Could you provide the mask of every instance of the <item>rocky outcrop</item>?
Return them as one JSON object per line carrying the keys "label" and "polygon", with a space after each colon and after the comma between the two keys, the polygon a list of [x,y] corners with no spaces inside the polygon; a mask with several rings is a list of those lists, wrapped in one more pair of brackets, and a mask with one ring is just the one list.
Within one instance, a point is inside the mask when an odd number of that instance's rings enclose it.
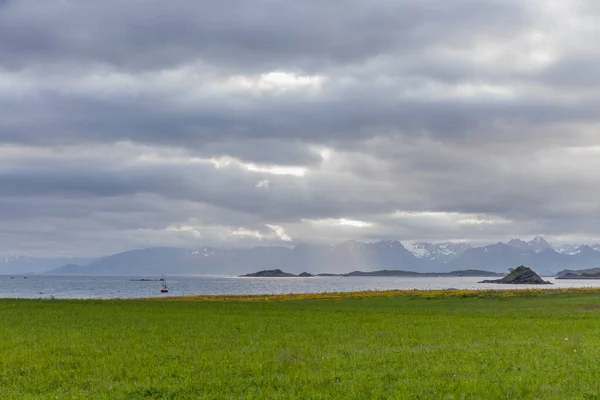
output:
{"label": "rocky outcrop", "polygon": [[297,277],[297,275],[289,273],[283,272],[283,271],[279,269],[275,269],[273,270],[264,270],[253,273],[239,276],[242,277]]}
{"label": "rocky outcrop", "polygon": [[513,270],[505,277],[497,280],[485,280],[478,283],[486,283],[509,284],[552,284],[551,282],[545,281],[536,273],[528,267],[523,266],[519,266]]}

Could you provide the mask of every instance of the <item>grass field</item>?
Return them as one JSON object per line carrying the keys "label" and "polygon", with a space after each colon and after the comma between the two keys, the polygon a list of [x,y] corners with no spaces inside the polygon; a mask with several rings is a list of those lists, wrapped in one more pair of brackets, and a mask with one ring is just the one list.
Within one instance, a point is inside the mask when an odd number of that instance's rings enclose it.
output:
{"label": "grass field", "polygon": [[400,292],[305,296],[281,296],[277,298],[192,298],[165,300],[107,300],[103,301],[43,300],[0,300],[0,399],[98,398],[117,399],[275,399],[296,398],[319,399],[504,399],[532,398],[549,399],[600,399],[600,291],[549,291],[518,292]]}

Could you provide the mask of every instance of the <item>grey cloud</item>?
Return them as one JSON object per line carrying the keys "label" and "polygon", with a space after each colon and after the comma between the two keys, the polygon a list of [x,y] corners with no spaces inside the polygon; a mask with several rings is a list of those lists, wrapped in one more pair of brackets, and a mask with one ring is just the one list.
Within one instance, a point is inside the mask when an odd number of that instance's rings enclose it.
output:
{"label": "grey cloud", "polygon": [[[424,142],[416,145],[398,141],[392,147],[399,149],[406,146],[406,151],[397,153],[398,159],[379,157],[378,147],[364,147],[361,153],[339,153],[340,163],[334,167],[324,164],[322,172],[314,171],[303,177],[276,176],[248,171],[234,165],[217,169],[212,164],[161,163],[130,163],[127,153],[109,156],[110,149],[86,157],[34,158],[21,157],[19,162],[11,161],[11,167],[0,172],[0,193],[4,198],[44,196],[67,198],[74,196],[81,199],[149,195],[156,195],[168,200],[196,202],[258,217],[265,221],[288,222],[306,218],[310,219],[355,217],[369,219],[370,215],[388,214],[397,210],[420,211],[436,211],[491,214],[513,219],[538,217],[544,219],[557,211],[552,209],[558,204],[572,204],[574,208],[564,208],[561,213],[577,217],[578,199],[571,196],[576,193],[585,198],[595,195],[594,177],[572,181],[572,173],[584,172],[580,166],[560,176],[546,177],[544,168],[551,167],[552,156],[539,157],[535,154],[500,154],[478,153],[477,148],[451,147]],[[264,179],[270,180],[269,190],[256,189],[256,183]],[[389,146],[388,142],[381,142],[380,147]],[[425,164],[424,159],[434,160]]]}
{"label": "grey cloud", "polygon": [[[121,140],[130,140],[142,143],[176,146],[225,152],[226,143],[232,144],[239,140],[248,140],[242,152],[239,144],[233,144],[230,153],[252,161],[267,161],[269,152],[273,162],[290,163],[319,161],[313,154],[294,146],[294,141],[338,145],[359,141],[390,132],[404,134],[410,137],[432,136],[444,141],[480,140],[506,140],[518,144],[524,136],[544,139],[553,133],[549,130],[536,128],[551,125],[598,121],[598,99],[578,101],[556,99],[526,98],[510,100],[493,100],[482,98],[424,100],[420,99],[394,99],[394,88],[374,88],[366,84],[347,91],[325,91],[321,99],[311,100],[294,96],[256,100],[240,97],[237,101],[244,101],[243,108],[225,99],[184,109],[175,109],[169,101],[152,98],[112,99],[96,99],[79,96],[47,94],[29,101],[26,109],[11,103],[5,109],[13,115],[6,121],[0,121],[0,142],[15,142],[46,145],[92,141],[109,143]],[[268,151],[260,144],[262,140],[273,149],[278,146],[278,151]],[[289,155],[289,161],[280,155]]]}
{"label": "grey cloud", "polygon": [[[102,154],[92,158],[29,160],[24,158],[21,164],[0,172],[0,196],[6,198],[15,197],[53,196],[62,198],[77,197],[83,202],[90,198],[155,194],[171,200],[185,200],[208,204],[233,211],[256,215],[268,220],[273,219],[277,220],[296,219],[299,213],[305,216],[317,218],[335,213],[354,212],[359,210],[377,209],[381,206],[345,189],[338,182],[340,192],[345,191],[353,199],[344,206],[333,198],[328,198],[325,192],[330,189],[333,182],[316,182],[314,187],[309,181],[307,185],[302,178],[285,178],[249,172],[234,166],[216,170],[211,164],[193,165],[128,165],[127,160],[108,157],[104,161]],[[269,190],[258,190],[255,183],[266,178],[271,182]]]}
{"label": "grey cloud", "polygon": [[541,74],[540,79],[559,88],[572,87],[589,90],[595,90],[600,84],[600,72],[597,67],[600,59],[597,53],[586,57],[576,56],[572,58],[560,60],[550,66]]}
{"label": "grey cloud", "polygon": [[[231,167],[216,170],[211,166],[161,165],[127,165],[127,154],[109,156],[102,152],[93,156],[51,159],[21,157],[21,164],[12,161],[10,171],[4,166],[0,175],[2,234],[13,237],[8,243],[31,232],[31,237],[43,240],[44,235],[86,241],[91,253],[97,240],[106,240],[103,246],[114,249],[164,243],[192,246],[219,243],[219,234],[240,228],[269,234],[266,224],[282,225],[295,241],[336,240],[340,238],[371,239],[397,238],[401,239],[428,238],[433,239],[499,237],[513,235],[506,232],[568,234],[572,228],[595,234],[597,224],[588,216],[593,209],[581,210],[581,199],[590,199],[597,195],[593,178],[569,183],[570,173],[562,177],[549,179],[540,168],[534,168],[536,159],[527,164],[521,156],[499,155],[494,159],[458,148],[442,151],[437,147],[417,146],[394,162],[389,159],[377,159],[377,151],[365,148],[361,155],[341,154],[346,163],[311,172],[304,178],[267,176],[272,183],[267,191],[254,188],[256,181],[266,177]],[[452,212],[506,218],[509,224],[457,225],[455,220],[443,224],[443,216],[423,220],[390,218],[395,210],[421,212]],[[337,218],[359,219],[376,224],[374,229],[350,228],[336,229],[325,226],[309,228],[303,219],[324,220]],[[166,227],[192,224],[209,233],[199,238],[184,232],[165,233]],[[426,168],[419,167],[425,154],[431,158],[444,157],[443,163]],[[356,169],[368,163],[379,173],[369,178]],[[239,237],[248,243],[278,243],[273,238],[264,242]],[[514,163],[510,170],[504,170],[500,162]],[[545,158],[543,165],[552,161]]]}
{"label": "grey cloud", "polygon": [[[0,199],[0,252],[17,252],[33,255],[49,255],[59,253],[67,255],[80,254],[101,255],[138,248],[154,246],[179,246],[186,247],[248,245],[278,243],[268,233],[258,217],[188,201],[178,201],[146,193],[142,195],[86,198],[67,196],[60,197],[50,195]],[[260,228],[265,234],[261,241],[250,238],[231,236],[231,232],[241,227]],[[169,227],[184,227],[191,224],[198,227],[200,235],[192,235],[185,231],[168,230]]]}
{"label": "grey cloud", "polygon": [[[56,1],[42,8],[31,0],[0,3],[0,155],[14,153],[0,158],[0,252],[15,249],[93,253],[150,245],[242,244],[281,243],[266,224],[282,226],[295,242],[393,238],[430,240],[498,238],[533,234],[600,236],[595,219],[598,182],[594,149],[598,144],[597,50],[587,48],[578,20],[598,20],[591,2],[565,3],[572,29],[566,34],[538,2],[453,0],[349,2],[336,1],[174,2]],[[278,70],[320,77],[315,88],[252,88],[258,75]],[[235,159],[261,166],[297,166],[307,168],[304,178],[251,171],[236,164]],[[530,53],[538,49],[531,37],[541,32],[542,39],[551,41],[552,59],[538,61]],[[342,227],[334,223],[339,217],[372,222],[372,228]],[[219,168],[192,159],[234,158],[230,166]],[[424,213],[422,218],[398,218],[391,215],[396,211]],[[322,148],[330,148],[331,156],[318,154]],[[480,220],[460,223],[460,217]],[[255,187],[266,179],[269,187]],[[251,233],[260,232],[262,242]]]}
{"label": "grey cloud", "polygon": [[[241,67],[279,68],[286,67],[313,69],[329,64],[360,62],[372,56],[392,50],[410,51],[422,46],[438,44],[441,39],[448,43],[468,40],[505,31],[507,24],[514,30],[529,19],[518,2],[459,0],[448,3],[406,0],[399,2],[382,0],[366,4],[355,1],[304,2],[276,1],[240,2],[236,1],[208,2],[193,2],[186,0],[165,2],[85,1],[53,2],[42,10],[31,1],[11,2],[0,14],[0,36],[12,38],[0,45],[1,63],[16,69],[39,62],[71,60],[110,64],[125,68],[159,68],[201,58],[235,70]],[[465,14],[470,16],[468,25],[464,23]]]}
{"label": "grey cloud", "polygon": [[[194,103],[181,104],[178,93],[165,94],[157,92],[115,94],[81,94],[63,90],[58,81],[54,88],[39,89],[25,95],[27,107],[10,97],[1,104],[10,116],[0,121],[0,142],[54,145],[91,141],[109,143],[122,140],[195,149],[200,154],[211,153],[236,156],[249,161],[289,164],[314,164],[320,160],[305,147],[311,144],[338,146],[351,145],[379,134],[402,133],[411,136],[432,136],[444,141],[500,139],[518,143],[523,130],[530,136],[545,136],[535,126],[597,120],[597,99],[545,99],[542,94],[527,94],[508,99],[495,99],[482,95],[469,98],[400,95],[405,91],[424,89],[432,82],[471,83],[483,82],[491,75],[498,80],[498,72],[470,65],[469,61],[445,58],[443,49],[459,49],[467,55],[476,42],[516,35],[527,27],[530,11],[517,2],[475,2],[464,0],[441,5],[433,2],[378,2],[365,9],[356,3],[342,5],[335,3],[263,3],[259,6],[222,4],[210,14],[202,4],[182,2],[176,6],[153,3],[144,4],[144,13],[125,7],[121,16],[114,16],[115,3],[108,2],[68,2],[58,4],[47,14],[29,10],[26,2],[12,4],[5,17],[13,22],[5,27],[25,26],[30,17],[39,22],[31,33],[64,19],[69,23],[61,25],[65,38],[55,46],[43,44],[44,49],[55,49],[57,60],[73,60],[64,64],[64,80],[72,73],[82,73],[77,63],[86,63],[88,51],[100,63],[109,63],[125,68],[113,52],[131,44],[133,51],[123,51],[128,61],[147,51],[159,51],[163,46],[163,36],[173,39],[167,43],[201,46],[205,43],[237,53],[256,52],[239,29],[254,28],[267,32],[264,46],[270,62],[288,57],[292,66],[301,66],[303,56],[314,62],[319,59],[319,50],[328,56],[336,56],[335,47],[338,40],[353,51],[361,52],[361,40],[368,41],[373,30],[376,38],[366,47],[376,52],[360,55],[367,61],[382,59],[384,64],[362,65],[357,69],[347,69],[354,61],[341,57],[338,64],[313,68],[315,73],[323,72],[333,77],[316,97],[299,94],[263,95],[203,93]],[[25,65],[29,67],[51,62],[52,58],[45,58],[42,50],[15,45],[8,53],[11,60],[19,60],[19,48],[39,60],[26,58]],[[243,57],[227,61],[243,72],[256,72]],[[84,50],[69,52],[69,40],[89,39]],[[219,58],[206,57],[202,47],[193,51],[196,57],[210,63]],[[388,42],[406,41],[407,46],[378,48]],[[298,38],[285,43],[289,30],[298,29]],[[175,66],[185,61],[176,57],[164,57]],[[214,22],[192,23],[187,19],[209,18]],[[286,51],[269,41],[284,40]],[[19,41],[19,33],[9,36],[8,44]],[[104,16],[113,18],[110,30],[103,22]],[[121,34],[124,40],[107,40],[106,36]],[[312,29],[307,29],[303,17],[313,20]],[[346,78],[356,79],[354,84],[341,83]],[[389,80],[385,85],[377,82],[382,76]],[[463,23],[465,14],[470,15],[470,24]],[[139,61],[147,67],[152,68],[153,62]],[[173,27],[165,35],[159,28]],[[301,43],[305,38],[307,42],[305,54]],[[215,32],[205,35],[203,31],[215,28]],[[290,29],[277,30],[278,23]],[[514,85],[514,80],[496,82]],[[144,40],[155,40],[151,47]],[[36,79],[44,80],[43,71]],[[174,23],[180,19],[190,23]]]}

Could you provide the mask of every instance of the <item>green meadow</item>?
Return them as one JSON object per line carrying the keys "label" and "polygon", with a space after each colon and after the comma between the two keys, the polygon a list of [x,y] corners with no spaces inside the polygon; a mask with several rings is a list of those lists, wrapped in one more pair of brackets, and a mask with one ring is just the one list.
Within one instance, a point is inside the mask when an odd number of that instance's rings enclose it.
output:
{"label": "green meadow", "polygon": [[600,399],[600,291],[553,291],[493,292],[398,292],[339,295],[289,296],[250,298],[194,298],[159,300],[0,300],[0,399],[14,399],[394,399]]}

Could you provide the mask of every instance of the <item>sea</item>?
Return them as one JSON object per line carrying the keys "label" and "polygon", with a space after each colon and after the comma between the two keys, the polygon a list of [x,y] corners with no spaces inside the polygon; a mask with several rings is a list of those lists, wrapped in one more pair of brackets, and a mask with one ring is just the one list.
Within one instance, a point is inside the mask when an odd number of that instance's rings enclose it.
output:
{"label": "sea", "polygon": [[441,289],[506,289],[541,288],[549,290],[560,288],[587,287],[600,287],[600,280],[557,280],[553,278],[544,278],[554,285],[502,285],[477,283],[486,278],[476,277],[333,277],[283,278],[248,278],[225,276],[170,276],[166,278],[169,289],[168,293],[161,293],[161,283],[159,277],[93,276],[9,275],[0,275],[0,298],[85,299],[99,299],[138,298],[172,296],[216,295],[283,294],[390,290],[395,289],[416,289],[420,290]]}

